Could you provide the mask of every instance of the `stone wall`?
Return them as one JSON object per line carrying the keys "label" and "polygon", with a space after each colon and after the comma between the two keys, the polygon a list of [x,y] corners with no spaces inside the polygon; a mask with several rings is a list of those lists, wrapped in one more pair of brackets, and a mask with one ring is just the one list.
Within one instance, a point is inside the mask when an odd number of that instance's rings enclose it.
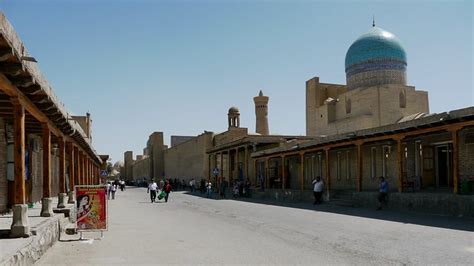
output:
{"label": "stone wall", "polygon": [[142,180],[144,179],[149,180],[152,178],[151,173],[151,167],[150,162],[151,164],[151,159],[150,157],[146,157],[139,160],[137,160],[133,162],[132,166],[133,180]]}
{"label": "stone wall", "polygon": [[[335,84],[322,84],[315,80],[311,80],[307,82],[307,102],[306,100],[307,134],[310,136],[343,134],[348,132],[396,123],[397,121],[406,116],[417,113],[429,113],[428,94],[424,91],[416,91],[414,87],[401,85],[385,85],[366,88],[360,88],[347,91],[344,86]],[[329,97],[334,99],[330,102],[324,102]]]}
{"label": "stone wall", "polygon": [[165,174],[166,178],[179,178],[177,179],[188,181],[194,178],[198,180],[202,178],[207,178],[209,173],[209,157],[206,153],[206,150],[212,147],[213,132],[206,132],[192,139],[168,149],[164,151],[165,169]]}

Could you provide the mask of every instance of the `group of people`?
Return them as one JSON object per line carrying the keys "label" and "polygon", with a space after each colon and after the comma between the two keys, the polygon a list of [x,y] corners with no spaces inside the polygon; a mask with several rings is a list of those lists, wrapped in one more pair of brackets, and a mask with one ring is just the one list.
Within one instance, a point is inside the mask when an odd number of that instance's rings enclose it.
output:
{"label": "group of people", "polygon": [[[377,210],[381,210],[384,205],[387,205],[388,201],[388,183],[383,176],[380,176],[379,179],[380,183],[379,184],[379,194],[377,198],[379,203]],[[324,187],[324,183],[319,176],[317,177],[312,182],[313,186],[314,201],[313,203],[314,205],[323,203],[322,202],[322,196]]]}
{"label": "group of people", "polygon": [[115,180],[113,181],[107,181],[105,190],[106,188],[107,199],[111,199],[114,200],[115,198],[115,194],[118,188],[122,191],[126,190],[125,189],[125,181],[123,180]]}
{"label": "group of people", "polygon": [[159,184],[158,184],[152,179],[150,183],[148,184],[147,193],[149,193],[151,202],[152,203],[156,202],[156,198],[158,198],[158,200],[165,199],[165,202],[168,202],[169,195],[173,189],[170,180],[161,180]]}

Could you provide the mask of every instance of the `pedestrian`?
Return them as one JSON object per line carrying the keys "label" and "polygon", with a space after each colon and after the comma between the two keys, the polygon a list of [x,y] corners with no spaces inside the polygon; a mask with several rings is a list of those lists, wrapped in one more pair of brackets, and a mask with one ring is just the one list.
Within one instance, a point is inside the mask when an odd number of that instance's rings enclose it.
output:
{"label": "pedestrian", "polygon": [[220,184],[220,194],[221,198],[226,198],[226,182],[222,177]]}
{"label": "pedestrian", "polygon": [[206,184],[207,197],[210,198],[211,198],[212,194],[212,184],[210,178]]}
{"label": "pedestrian", "polygon": [[262,174],[261,173],[259,177],[260,187],[260,191],[262,191],[263,193],[264,189],[264,178]]}
{"label": "pedestrian", "polygon": [[379,206],[377,209],[377,210],[381,210],[382,209],[382,205],[387,205],[388,189],[388,184],[384,177],[382,176],[378,179],[380,180],[379,189],[379,197],[378,195]]}
{"label": "pedestrian", "polygon": [[322,196],[324,185],[320,177],[321,176],[317,176],[315,180],[311,181],[314,186],[313,192],[314,196],[314,205],[323,203],[322,202]]}
{"label": "pedestrian", "polygon": [[106,185],[106,187],[107,199],[110,200],[111,190],[111,184],[109,180]]}
{"label": "pedestrian", "polygon": [[162,190],[164,189],[165,182],[162,178],[159,183],[159,189]]}
{"label": "pedestrian", "polygon": [[189,183],[190,185],[190,189],[192,193],[195,192],[195,184],[196,186],[195,180],[193,177]]}
{"label": "pedestrian", "polygon": [[154,203],[156,198],[157,192],[157,187],[158,187],[155,181],[152,179],[150,184],[148,186],[147,193],[151,193],[150,194],[151,203]]}
{"label": "pedestrian", "polygon": [[165,184],[164,188],[165,194],[166,192],[165,198],[165,202],[168,202],[168,198],[171,191],[172,191],[172,187],[170,183],[170,182],[167,181]]}
{"label": "pedestrian", "polygon": [[117,188],[117,186],[114,182],[111,186],[112,201],[113,200],[115,199],[115,195]]}
{"label": "pedestrian", "polygon": [[233,196],[234,198],[238,196],[239,196],[239,186],[238,181],[234,181],[233,190]]}
{"label": "pedestrian", "polygon": [[205,181],[202,177],[200,183],[200,189],[202,195],[205,191]]}
{"label": "pedestrian", "polygon": [[251,183],[249,178],[247,178],[245,183],[243,192],[246,197],[250,197],[250,191]]}

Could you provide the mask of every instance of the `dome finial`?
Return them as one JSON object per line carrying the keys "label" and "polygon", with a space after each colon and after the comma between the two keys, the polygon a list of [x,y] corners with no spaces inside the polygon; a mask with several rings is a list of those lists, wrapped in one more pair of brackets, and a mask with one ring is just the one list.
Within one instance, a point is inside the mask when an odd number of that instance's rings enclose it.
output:
{"label": "dome finial", "polygon": [[372,26],[375,27],[375,15],[373,15],[373,22]]}

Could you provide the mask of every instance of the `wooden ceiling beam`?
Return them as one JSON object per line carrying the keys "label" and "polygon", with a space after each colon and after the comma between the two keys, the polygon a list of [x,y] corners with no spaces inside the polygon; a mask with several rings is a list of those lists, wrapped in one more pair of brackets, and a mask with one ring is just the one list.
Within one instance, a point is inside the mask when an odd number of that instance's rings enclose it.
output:
{"label": "wooden ceiling beam", "polygon": [[24,72],[22,63],[0,62],[0,73],[4,74],[5,75],[17,76]]}
{"label": "wooden ceiling beam", "polygon": [[13,49],[8,47],[9,48],[0,48],[0,61],[4,61],[12,57],[13,55],[14,57]]}

